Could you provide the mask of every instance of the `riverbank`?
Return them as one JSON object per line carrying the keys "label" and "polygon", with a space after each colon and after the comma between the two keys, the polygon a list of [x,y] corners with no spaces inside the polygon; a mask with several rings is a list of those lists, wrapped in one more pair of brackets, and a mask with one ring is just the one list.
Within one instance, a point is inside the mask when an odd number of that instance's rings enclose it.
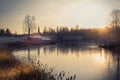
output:
{"label": "riverbank", "polygon": [[116,51],[120,50],[120,44],[116,44],[108,45],[101,45],[99,44],[98,46],[105,49],[114,50],[118,50]]}
{"label": "riverbank", "polygon": [[[38,61],[36,65],[29,64],[23,63],[16,59],[10,50],[0,50],[0,80],[57,80],[57,78],[61,78],[59,79],[63,80],[63,77],[65,80],[65,76],[59,76],[59,74],[62,74],[62,72],[58,73],[58,75],[54,75],[53,70],[52,68],[49,69],[45,66]],[[44,68],[41,68],[42,67]]]}
{"label": "riverbank", "polygon": [[[33,66],[31,66],[27,64],[21,63],[20,61],[16,60],[14,56],[12,55],[11,51],[7,51],[3,50],[5,51],[0,51],[0,80],[39,80],[36,78],[40,78],[39,77],[35,75],[39,75],[43,72],[40,72],[38,73],[39,70]],[[45,74],[44,71],[43,74]]]}

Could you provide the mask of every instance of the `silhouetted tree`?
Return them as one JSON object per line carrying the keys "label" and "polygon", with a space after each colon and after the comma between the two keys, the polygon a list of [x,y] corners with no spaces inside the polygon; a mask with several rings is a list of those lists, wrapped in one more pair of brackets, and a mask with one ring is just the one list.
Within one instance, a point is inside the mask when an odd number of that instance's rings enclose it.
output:
{"label": "silhouetted tree", "polygon": [[112,19],[111,24],[112,27],[116,28],[120,26],[120,10],[118,9],[114,9],[111,13],[110,15]]}
{"label": "silhouetted tree", "polygon": [[6,32],[6,34],[11,34],[11,32],[7,27]]}
{"label": "silhouetted tree", "polygon": [[[120,10],[118,9],[114,9],[111,13],[111,15],[110,15],[112,19],[111,23],[110,23],[113,29],[111,29],[109,33],[111,33],[108,35],[112,35],[112,39],[114,37],[115,40],[116,38],[116,42],[119,42],[120,40],[120,36],[119,38],[120,32]],[[115,43],[117,44],[119,43]]]}
{"label": "silhouetted tree", "polygon": [[36,23],[35,22],[36,20],[34,16],[26,15],[24,21],[24,26],[23,27],[24,31],[28,33],[28,38],[30,38],[31,31],[32,33],[33,31],[36,27]]}
{"label": "silhouetted tree", "polygon": [[38,25],[38,34],[40,34],[40,27]]}
{"label": "silhouetted tree", "polygon": [[75,30],[79,30],[79,26],[77,25],[76,24]]}
{"label": "silhouetted tree", "polygon": [[71,28],[70,31],[73,32],[74,30],[75,29]]}
{"label": "silhouetted tree", "polygon": [[55,33],[55,30],[51,28],[49,28],[49,32],[51,33]]}
{"label": "silhouetted tree", "polygon": [[44,27],[43,32],[48,32],[46,27]]}
{"label": "silhouetted tree", "polygon": [[4,34],[5,33],[4,29],[0,29],[0,34]]}

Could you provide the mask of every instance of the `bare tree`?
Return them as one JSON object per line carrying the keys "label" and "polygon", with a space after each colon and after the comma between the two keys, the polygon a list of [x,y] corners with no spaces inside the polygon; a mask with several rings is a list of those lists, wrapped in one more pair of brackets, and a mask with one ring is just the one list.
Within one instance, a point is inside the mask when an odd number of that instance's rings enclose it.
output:
{"label": "bare tree", "polygon": [[[110,15],[111,19],[112,19],[110,25],[112,28],[113,29],[109,30],[109,37],[111,37],[111,41],[112,41],[117,44],[118,44],[119,40],[120,42],[120,36],[119,38],[120,30],[119,32],[120,28],[120,10],[119,9],[116,9],[112,10],[112,11]],[[109,38],[109,40],[110,40],[110,39]]]}
{"label": "bare tree", "polygon": [[113,27],[116,28],[120,26],[120,10],[119,9],[115,9],[111,12],[110,16],[112,19],[111,23],[109,24]]}
{"label": "bare tree", "polygon": [[30,38],[30,34],[33,32],[36,27],[36,23],[35,22],[36,20],[34,16],[26,15],[24,20],[23,27],[23,28],[26,34],[27,31],[28,35],[28,38]]}

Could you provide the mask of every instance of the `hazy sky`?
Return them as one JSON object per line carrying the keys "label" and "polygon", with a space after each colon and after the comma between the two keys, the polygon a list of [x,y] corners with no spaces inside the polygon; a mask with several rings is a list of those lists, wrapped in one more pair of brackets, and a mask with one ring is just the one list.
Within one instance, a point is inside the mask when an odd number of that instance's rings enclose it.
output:
{"label": "hazy sky", "polygon": [[102,27],[106,26],[109,20],[109,15],[112,10],[112,9],[117,8],[119,9],[120,7],[120,1],[118,0],[0,0],[0,28],[6,28],[6,27],[10,28],[13,32],[22,33],[23,21],[26,14],[27,16],[27,14],[35,16],[37,20],[36,22],[42,29],[45,25],[45,27],[50,27],[63,26],[73,27],[78,24],[80,26],[84,28],[98,27]]}

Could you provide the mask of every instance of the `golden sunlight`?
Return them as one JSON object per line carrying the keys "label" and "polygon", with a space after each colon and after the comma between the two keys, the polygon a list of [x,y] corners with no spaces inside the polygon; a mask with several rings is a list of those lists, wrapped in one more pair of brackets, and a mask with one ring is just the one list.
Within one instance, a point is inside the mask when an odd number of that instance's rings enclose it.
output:
{"label": "golden sunlight", "polygon": [[105,56],[104,49],[102,49],[101,53],[97,54],[96,59],[100,64],[104,64],[105,62]]}

